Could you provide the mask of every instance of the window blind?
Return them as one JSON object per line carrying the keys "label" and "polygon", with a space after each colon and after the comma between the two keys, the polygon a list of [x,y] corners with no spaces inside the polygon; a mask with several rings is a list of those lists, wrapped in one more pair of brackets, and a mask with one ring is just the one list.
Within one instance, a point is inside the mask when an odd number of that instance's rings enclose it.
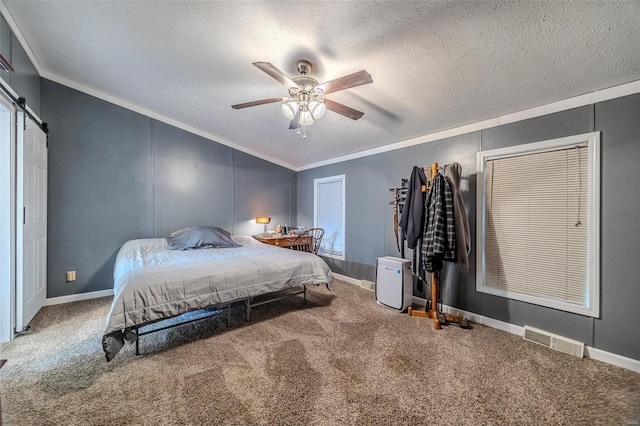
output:
{"label": "window blind", "polygon": [[591,280],[590,234],[594,229],[590,220],[591,183],[589,141],[582,141],[573,145],[505,155],[483,157],[483,193],[484,215],[482,249],[483,289],[478,290],[575,312],[591,314],[598,311],[593,302],[598,290]]}
{"label": "window blind", "polygon": [[319,227],[324,229],[324,236],[319,251],[320,254],[337,259],[344,260],[345,252],[344,248],[345,208],[344,179],[344,175],[318,179],[315,180],[315,215],[314,226]]}

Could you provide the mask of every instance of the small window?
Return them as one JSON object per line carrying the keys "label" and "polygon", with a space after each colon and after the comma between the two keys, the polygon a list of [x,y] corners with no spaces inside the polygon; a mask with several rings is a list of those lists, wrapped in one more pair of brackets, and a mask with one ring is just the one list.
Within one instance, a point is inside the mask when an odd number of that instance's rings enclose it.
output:
{"label": "small window", "polygon": [[594,317],[599,315],[599,134],[598,132],[478,153],[478,269],[476,289],[482,292]]}
{"label": "small window", "polygon": [[340,260],[345,260],[345,175],[314,179],[314,227],[324,228],[324,236],[318,254],[324,256]]}

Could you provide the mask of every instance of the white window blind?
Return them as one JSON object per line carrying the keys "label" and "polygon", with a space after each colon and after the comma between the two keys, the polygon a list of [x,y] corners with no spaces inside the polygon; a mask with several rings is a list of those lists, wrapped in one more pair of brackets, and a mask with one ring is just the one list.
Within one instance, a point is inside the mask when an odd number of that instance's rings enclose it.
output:
{"label": "white window blind", "polygon": [[479,153],[479,170],[483,179],[479,204],[484,209],[478,216],[481,247],[479,251],[481,271],[477,286],[480,291],[587,315],[598,316],[599,285],[597,276],[599,185],[597,166],[599,137],[597,133]]}
{"label": "white window blind", "polygon": [[345,260],[345,175],[314,179],[314,226],[319,227],[324,229],[324,236],[319,249],[319,254],[325,256],[341,260]]}

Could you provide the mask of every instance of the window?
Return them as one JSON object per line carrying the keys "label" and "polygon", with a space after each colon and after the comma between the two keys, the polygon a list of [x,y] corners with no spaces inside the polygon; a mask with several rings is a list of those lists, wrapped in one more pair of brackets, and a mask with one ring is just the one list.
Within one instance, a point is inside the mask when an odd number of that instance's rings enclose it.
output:
{"label": "window", "polygon": [[324,229],[324,236],[319,251],[320,255],[340,260],[345,260],[345,175],[314,179],[314,227],[319,227]]}
{"label": "window", "polygon": [[476,287],[478,291],[590,316],[599,317],[599,133],[592,133],[478,153],[478,269]]}

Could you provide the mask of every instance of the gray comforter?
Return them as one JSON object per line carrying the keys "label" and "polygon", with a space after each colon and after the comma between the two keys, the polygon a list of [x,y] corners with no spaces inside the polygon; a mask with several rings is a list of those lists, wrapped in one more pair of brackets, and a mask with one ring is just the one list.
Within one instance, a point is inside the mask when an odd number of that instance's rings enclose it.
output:
{"label": "gray comforter", "polygon": [[125,334],[132,337],[132,333],[127,333],[130,328],[156,320],[173,317],[190,311],[298,286],[325,284],[330,287],[333,277],[328,265],[319,257],[310,253],[285,249],[260,243],[250,237],[233,236],[240,247],[203,249],[180,251],[168,249],[166,238],[132,240],[124,244],[118,253],[114,267],[114,299],[108,315],[102,343],[108,361],[114,358],[124,344]]}

